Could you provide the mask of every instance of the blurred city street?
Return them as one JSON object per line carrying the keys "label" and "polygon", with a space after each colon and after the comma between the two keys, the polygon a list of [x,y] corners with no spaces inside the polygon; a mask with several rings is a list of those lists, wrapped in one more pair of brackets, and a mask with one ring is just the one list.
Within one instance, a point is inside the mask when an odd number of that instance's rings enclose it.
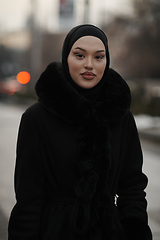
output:
{"label": "blurred city street", "polygon": [[7,234],[8,222],[11,211],[15,203],[14,182],[14,172],[15,166],[17,137],[19,125],[22,113],[35,101],[35,85],[40,75],[50,62],[59,62],[64,58],[63,51],[63,43],[67,34],[73,27],[83,24],[90,24],[101,28],[108,38],[106,50],[106,54],[110,59],[109,63],[111,68],[117,71],[127,82],[131,90],[132,101],[131,105],[131,109],[135,117],[141,141],[144,159],[143,171],[147,176],[149,181],[146,191],[147,195],[148,207],[149,224],[153,233],[153,240],[160,240],[160,66],[160,56],[159,52],[160,46],[160,0],[122,0],[102,1],[96,0],[92,1],[88,0],[48,0],[44,1],[40,0],[6,0],[0,2],[0,240],[7,240]]}
{"label": "blurred city street", "polygon": [[[0,240],[7,240],[7,229],[8,219],[12,208],[15,202],[14,195],[13,184],[15,159],[16,143],[18,128],[21,116],[23,112],[26,108],[26,106],[18,106],[4,103],[0,103]],[[144,165],[143,169],[149,179],[149,184],[147,190],[148,209],[149,217],[149,224],[152,230],[154,236],[154,240],[160,240],[160,156],[160,149],[158,143],[154,143],[147,140],[144,137],[142,140],[142,145],[144,156]]]}

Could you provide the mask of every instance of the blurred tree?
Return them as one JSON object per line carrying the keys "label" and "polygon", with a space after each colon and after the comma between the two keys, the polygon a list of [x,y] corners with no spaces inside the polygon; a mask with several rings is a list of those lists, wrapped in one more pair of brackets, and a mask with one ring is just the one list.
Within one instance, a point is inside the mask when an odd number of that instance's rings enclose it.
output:
{"label": "blurred tree", "polygon": [[142,22],[144,23],[144,19],[146,23],[147,21],[152,22],[154,21],[155,23],[158,21],[156,20],[160,18],[160,11],[159,13],[160,8],[160,4],[159,0],[132,0],[133,2],[133,6],[135,10],[135,13]]}
{"label": "blurred tree", "polygon": [[117,16],[110,24],[103,26],[103,29],[106,33],[108,37],[109,41],[109,46],[111,58],[111,66],[121,74],[127,81],[129,79],[133,81],[129,81],[131,89],[132,95],[132,102],[131,109],[134,114],[138,114],[143,113],[156,116],[160,116],[160,94],[152,95],[147,92],[146,85],[147,80],[152,88],[152,84],[156,78],[156,83],[155,87],[158,88],[160,80],[160,20],[160,0],[132,0],[135,11],[135,15],[130,17],[121,16]]}
{"label": "blurred tree", "polygon": [[111,54],[112,59],[111,60],[113,67],[117,69],[124,76],[128,78],[160,78],[160,26],[160,0],[132,0],[135,11],[135,17],[131,17],[117,16],[109,25],[103,26],[104,30],[109,38],[109,42]]}
{"label": "blurred tree", "polygon": [[133,49],[135,53],[136,56],[135,56],[138,61],[139,68],[137,65],[136,67],[138,72],[138,77],[149,77],[156,78],[160,77],[160,57],[159,53],[160,49],[160,27],[159,29],[160,21],[160,1],[158,0],[133,0],[133,4],[135,9],[135,15],[136,19],[135,23],[137,24],[138,28],[138,34],[131,38],[130,37],[129,43],[129,47]]}

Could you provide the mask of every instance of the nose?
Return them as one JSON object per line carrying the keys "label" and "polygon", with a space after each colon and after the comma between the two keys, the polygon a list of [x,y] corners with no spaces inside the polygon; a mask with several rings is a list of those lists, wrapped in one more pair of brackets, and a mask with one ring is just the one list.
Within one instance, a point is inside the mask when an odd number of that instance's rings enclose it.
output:
{"label": "nose", "polygon": [[84,66],[85,68],[90,70],[93,69],[93,65],[91,57],[86,57],[85,60],[86,60],[84,64]]}

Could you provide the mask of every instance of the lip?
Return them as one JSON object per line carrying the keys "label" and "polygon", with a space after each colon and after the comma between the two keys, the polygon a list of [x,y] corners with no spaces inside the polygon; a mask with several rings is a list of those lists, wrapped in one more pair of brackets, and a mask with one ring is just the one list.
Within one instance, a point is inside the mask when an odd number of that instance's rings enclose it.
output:
{"label": "lip", "polygon": [[94,73],[90,72],[85,72],[81,74],[84,79],[91,80],[96,76]]}

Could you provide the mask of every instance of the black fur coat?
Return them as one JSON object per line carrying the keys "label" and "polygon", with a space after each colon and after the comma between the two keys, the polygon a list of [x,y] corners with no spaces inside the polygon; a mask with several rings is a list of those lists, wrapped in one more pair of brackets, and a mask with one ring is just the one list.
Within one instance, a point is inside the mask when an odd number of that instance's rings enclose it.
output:
{"label": "black fur coat", "polygon": [[120,75],[113,70],[109,70],[108,78],[98,99],[94,104],[81,95],[66,81],[60,63],[51,63],[40,77],[36,85],[36,92],[40,101],[32,106],[23,114],[20,126],[17,147],[17,156],[15,174],[15,187],[17,202],[12,211],[9,223],[9,240],[63,240],[76,240],[80,239],[89,240],[152,240],[151,233],[147,223],[146,203],[144,190],[147,184],[147,178],[142,172],[142,154],[137,131],[133,117],[129,110],[130,104],[130,91],[127,85]]}

